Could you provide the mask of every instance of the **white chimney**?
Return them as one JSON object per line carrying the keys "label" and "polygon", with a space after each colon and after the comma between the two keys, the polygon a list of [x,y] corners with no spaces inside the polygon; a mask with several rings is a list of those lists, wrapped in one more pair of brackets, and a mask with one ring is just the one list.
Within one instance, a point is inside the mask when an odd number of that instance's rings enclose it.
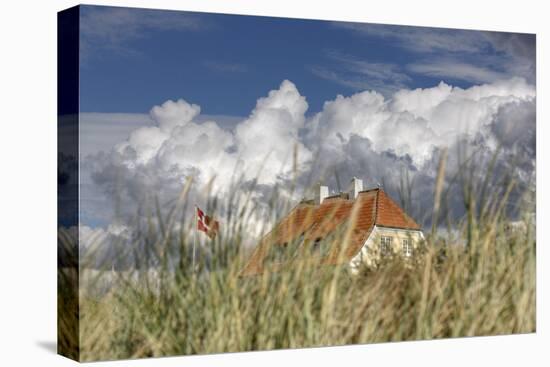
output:
{"label": "white chimney", "polygon": [[319,205],[322,203],[325,198],[329,196],[329,191],[328,186],[322,186],[320,183],[319,185],[318,183],[317,188],[315,195],[315,202],[318,206]]}
{"label": "white chimney", "polygon": [[353,177],[350,184],[349,197],[349,199],[354,200],[356,199],[359,193],[359,192],[363,190],[363,182],[362,180],[355,177]]}

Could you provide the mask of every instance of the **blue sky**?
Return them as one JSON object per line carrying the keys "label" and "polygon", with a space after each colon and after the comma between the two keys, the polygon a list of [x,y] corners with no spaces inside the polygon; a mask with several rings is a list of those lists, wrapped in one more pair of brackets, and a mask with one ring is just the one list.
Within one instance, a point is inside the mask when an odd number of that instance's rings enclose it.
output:
{"label": "blue sky", "polygon": [[[429,211],[440,148],[455,152],[459,140],[490,156],[499,145],[503,146],[502,164],[518,160],[518,145],[522,151],[520,179],[527,188],[535,166],[536,69],[535,64],[535,35],[276,18],[90,6],[82,6],[80,29],[80,143],[81,223],[91,227],[116,228],[136,213],[136,203],[153,194],[168,202],[178,195],[185,180],[190,176],[198,178],[191,194],[197,204],[206,202],[202,188],[213,177],[221,197],[229,191],[235,171],[244,177],[242,188],[248,196],[251,181],[259,182],[252,196],[263,205],[274,187],[288,188],[293,149],[299,151],[300,189],[304,194],[312,182],[324,182],[336,193],[352,176],[364,179],[366,187],[381,184],[396,198],[403,171],[420,183],[414,195],[420,214]],[[450,162],[459,159],[450,154]]]}
{"label": "blue sky", "polygon": [[81,10],[81,40],[82,46],[81,77],[81,112],[120,112],[147,113],[152,106],[168,100],[181,98],[200,105],[204,114],[245,116],[253,107],[258,96],[275,87],[285,78],[294,82],[309,103],[309,114],[322,110],[323,102],[334,98],[338,94],[349,95],[361,90],[374,89],[387,95],[401,88],[423,88],[437,85],[441,80],[462,88],[498,79],[504,76],[522,76],[534,82],[534,36],[503,33],[349,23],[264,17],[83,6]]}

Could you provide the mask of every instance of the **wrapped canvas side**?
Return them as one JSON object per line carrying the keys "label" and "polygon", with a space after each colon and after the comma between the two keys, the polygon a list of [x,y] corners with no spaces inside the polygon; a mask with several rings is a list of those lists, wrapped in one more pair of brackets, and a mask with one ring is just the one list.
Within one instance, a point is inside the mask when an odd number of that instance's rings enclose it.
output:
{"label": "wrapped canvas side", "polygon": [[79,7],[74,7],[58,13],[58,150],[58,243],[57,278],[58,286],[57,311],[58,353],[74,360],[79,360],[80,349],[79,336],[79,303],[78,299],[79,281],[79,239],[78,234],[79,212],[79,142],[78,138],[79,86]]}

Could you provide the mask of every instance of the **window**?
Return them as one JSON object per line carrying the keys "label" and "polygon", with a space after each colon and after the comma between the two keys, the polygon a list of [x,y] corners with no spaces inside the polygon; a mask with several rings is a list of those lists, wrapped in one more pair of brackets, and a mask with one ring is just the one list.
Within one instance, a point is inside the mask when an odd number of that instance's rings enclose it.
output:
{"label": "window", "polygon": [[402,251],[404,256],[408,257],[412,256],[413,249],[412,244],[410,239],[402,239]]}
{"label": "window", "polygon": [[328,254],[330,247],[330,241],[329,243],[330,238],[317,237],[312,241],[304,245],[304,249],[306,250],[304,254],[310,257],[324,257]]}
{"label": "window", "polygon": [[392,237],[390,236],[381,236],[380,249],[381,254],[384,255],[388,255],[391,253],[392,249]]}
{"label": "window", "polygon": [[322,238],[319,237],[314,240],[314,241],[311,245],[311,255],[313,256],[317,256],[321,255],[322,250],[321,246],[322,246],[321,240],[322,242]]}

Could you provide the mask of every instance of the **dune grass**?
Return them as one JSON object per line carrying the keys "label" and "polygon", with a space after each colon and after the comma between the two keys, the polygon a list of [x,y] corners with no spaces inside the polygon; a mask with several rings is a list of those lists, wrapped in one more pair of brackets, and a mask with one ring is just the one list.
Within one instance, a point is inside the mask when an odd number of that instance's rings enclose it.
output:
{"label": "dune grass", "polygon": [[[462,191],[467,214],[446,234],[433,228],[416,252],[412,261],[397,257],[384,259],[376,268],[361,268],[358,274],[352,274],[346,265],[318,267],[303,265],[290,267],[282,271],[244,278],[239,275],[249,254],[243,246],[239,220],[232,220],[232,230],[221,233],[211,245],[211,257],[200,256],[196,271],[191,270],[189,252],[193,236],[190,228],[170,231],[174,221],[169,217],[150,222],[147,233],[155,250],[147,256],[155,256],[157,267],[116,272],[100,271],[84,283],[86,269],[81,269],[79,308],[80,359],[85,361],[307,347],[487,335],[534,332],[536,327],[536,290],[535,264],[536,244],[533,219],[529,215],[534,209],[524,205],[521,225],[512,227],[506,209],[514,182],[509,180],[480,199],[484,184],[474,185],[471,176]],[[111,287],[100,295],[94,294],[94,284],[108,274]],[[439,202],[446,192],[438,186],[435,215],[445,216],[439,211]]]}

